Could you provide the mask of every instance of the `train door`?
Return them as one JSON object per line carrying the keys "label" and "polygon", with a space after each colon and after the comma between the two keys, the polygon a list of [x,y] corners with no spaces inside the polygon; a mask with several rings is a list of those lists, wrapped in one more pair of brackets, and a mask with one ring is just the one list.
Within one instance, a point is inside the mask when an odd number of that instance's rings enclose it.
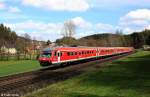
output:
{"label": "train door", "polygon": [[99,51],[100,50],[96,49],[96,54],[97,58],[99,55]]}
{"label": "train door", "polygon": [[60,62],[60,55],[61,57],[60,51],[57,51],[58,61],[59,64]]}
{"label": "train door", "polygon": [[101,51],[99,47],[98,51],[99,49],[98,56],[100,56]]}

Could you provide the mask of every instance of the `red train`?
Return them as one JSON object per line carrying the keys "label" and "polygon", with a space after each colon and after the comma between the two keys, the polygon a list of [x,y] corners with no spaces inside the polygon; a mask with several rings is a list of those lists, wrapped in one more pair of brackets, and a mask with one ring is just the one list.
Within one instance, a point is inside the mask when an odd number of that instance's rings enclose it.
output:
{"label": "red train", "polygon": [[45,48],[41,53],[39,60],[41,66],[49,66],[49,65],[65,63],[77,61],[84,60],[100,58],[104,56],[109,56],[121,54],[128,53],[134,51],[134,48],[130,47],[59,47],[53,48],[47,47],[49,48]]}

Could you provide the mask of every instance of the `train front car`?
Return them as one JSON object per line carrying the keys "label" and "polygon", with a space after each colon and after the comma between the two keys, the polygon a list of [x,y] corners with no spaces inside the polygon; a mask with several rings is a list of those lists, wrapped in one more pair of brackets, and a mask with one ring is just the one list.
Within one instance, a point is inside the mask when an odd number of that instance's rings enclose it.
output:
{"label": "train front car", "polygon": [[43,49],[38,60],[39,60],[41,66],[47,66],[52,65],[52,49],[48,47],[48,48]]}

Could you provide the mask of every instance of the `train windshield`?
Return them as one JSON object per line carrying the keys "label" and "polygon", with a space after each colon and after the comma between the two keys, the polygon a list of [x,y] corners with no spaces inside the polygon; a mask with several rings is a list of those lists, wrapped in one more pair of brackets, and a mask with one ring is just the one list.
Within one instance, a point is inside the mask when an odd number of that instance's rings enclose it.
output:
{"label": "train windshield", "polygon": [[52,56],[52,50],[49,48],[45,48],[42,52],[41,57],[51,58],[50,57]]}
{"label": "train windshield", "polygon": [[51,52],[43,52],[41,56],[42,57],[50,58],[52,54]]}

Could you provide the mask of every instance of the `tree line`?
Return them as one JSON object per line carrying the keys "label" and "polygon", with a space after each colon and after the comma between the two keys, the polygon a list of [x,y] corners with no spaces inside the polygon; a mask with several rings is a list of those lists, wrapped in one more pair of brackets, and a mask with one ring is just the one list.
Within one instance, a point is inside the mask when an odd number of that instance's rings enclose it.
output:
{"label": "tree line", "polygon": [[36,49],[36,46],[40,45],[39,44],[40,42],[42,47],[45,43],[44,41],[38,41],[35,39],[34,38],[32,39],[30,35],[26,33],[25,32],[22,36],[18,36],[15,31],[13,31],[8,27],[7,27],[2,24],[0,24],[0,53],[4,52],[2,50],[3,47],[10,48],[14,48],[18,51],[16,52],[23,53],[28,53],[28,50],[31,49]]}
{"label": "tree line", "polygon": [[[111,47],[115,47],[124,46],[126,47],[131,46],[135,48],[140,48],[144,45],[150,45],[150,30],[145,29],[144,31],[138,32],[133,32],[132,34],[128,34],[128,35],[123,34],[121,30],[117,30],[115,34],[109,33],[100,34],[96,34],[88,36],[87,36],[77,39],[72,36],[76,33],[75,32],[76,25],[74,25],[73,21],[68,21],[64,23],[64,27],[62,31],[63,38],[59,39],[58,39],[54,42],[59,45],[79,46],[88,46]],[[0,24],[0,48],[3,46],[5,46],[9,48],[16,48],[17,50],[17,51],[26,53],[27,47],[34,47],[38,41],[35,40],[37,39],[31,39],[30,35],[26,33],[22,36],[18,36],[15,31],[13,31],[8,27],[7,27],[2,24]],[[48,39],[47,43],[42,41],[41,40],[42,45],[48,45],[51,43]]]}
{"label": "tree line", "polygon": [[2,24],[0,24],[0,47],[5,46],[3,45],[8,46],[14,47],[15,45],[16,39],[17,41],[17,36],[16,32],[12,31],[9,27],[7,27]]}
{"label": "tree line", "polygon": [[72,37],[64,37],[60,39],[57,39],[56,42],[58,44],[76,45],[79,46],[90,46],[97,47],[95,46],[104,47],[120,47],[118,46],[129,47],[140,48],[144,45],[150,45],[150,30],[145,29],[144,31],[138,32],[134,32],[131,34],[125,35],[121,32],[123,31],[116,31],[116,33],[114,34],[108,33],[100,34],[96,34],[80,38],[81,39],[76,39]]}

